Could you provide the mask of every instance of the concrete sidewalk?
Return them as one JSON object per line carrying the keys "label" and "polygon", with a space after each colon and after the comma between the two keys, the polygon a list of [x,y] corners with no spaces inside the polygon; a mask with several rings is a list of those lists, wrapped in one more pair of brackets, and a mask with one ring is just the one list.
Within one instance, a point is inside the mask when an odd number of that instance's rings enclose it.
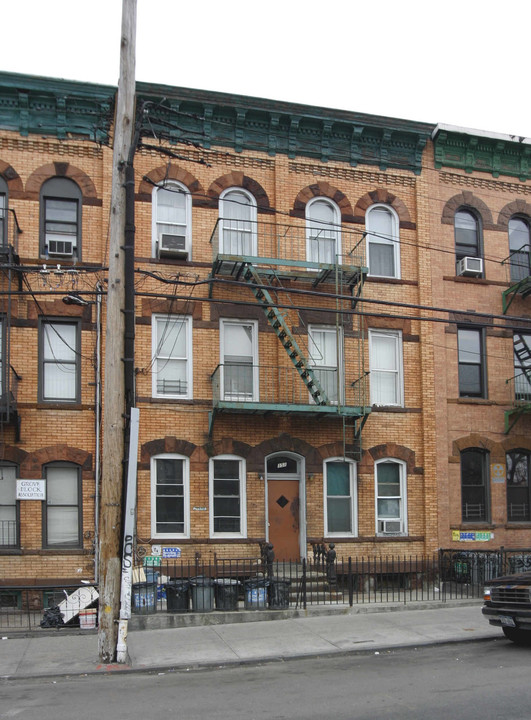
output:
{"label": "concrete sidewalk", "polygon": [[[476,602],[389,604],[350,607],[346,606],[321,607],[320,612],[299,612],[286,619],[268,619],[275,616],[267,612],[268,621],[228,622],[218,614],[210,614],[211,624],[167,629],[151,629],[129,632],[128,641],[130,663],[126,665],[101,665],[98,661],[98,644],[96,631],[80,631],[74,634],[59,630],[51,634],[20,637],[4,633],[0,642],[0,679],[11,679],[84,675],[88,673],[157,671],[281,660],[292,658],[358,652],[373,652],[396,648],[496,638],[503,639],[502,631],[489,625],[481,613],[481,601]],[[257,620],[266,618],[265,613],[248,611]]]}

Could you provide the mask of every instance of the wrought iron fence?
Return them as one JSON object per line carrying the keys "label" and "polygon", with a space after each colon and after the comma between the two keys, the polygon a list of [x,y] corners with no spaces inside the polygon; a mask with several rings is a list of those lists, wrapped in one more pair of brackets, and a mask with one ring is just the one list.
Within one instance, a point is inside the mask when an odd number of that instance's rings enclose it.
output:
{"label": "wrought iron fence", "polygon": [[[432,556],[332,557],[324,545],[316,545],[309,561],[277,561],[269,559],[265,545],[261,557],[224,559],[215,557],[213,562],[170,560],[149,557],[149,562],[134,570],[132,592],[132,613],[144,614],[163,612],[207,612],[213,610],[272,610],[320,605],[341,605],[350,606],[369,603],[404,603],[482,598],[484,581],[497,576],[531,569],[531,548],[491,551],[442,549]],[[37,629],[52,615],[50,608],[59,606],[64,620],[58,626],[83,627],[79,614],[97,604],[97,595],[85,593],[96,591],[94,587],[0,586],[0,627],[1,631]]]}

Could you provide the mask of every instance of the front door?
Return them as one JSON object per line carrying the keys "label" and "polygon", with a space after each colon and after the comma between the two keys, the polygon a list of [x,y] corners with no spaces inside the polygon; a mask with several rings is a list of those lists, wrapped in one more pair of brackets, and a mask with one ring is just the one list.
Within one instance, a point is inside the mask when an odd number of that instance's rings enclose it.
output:
{"label": "front door", "polygon": [[301,515],[300,498],[300,462],[294,458],[284,455],[277,455],[268,459],[267,466],[269,542],[273,544],[276,560],[300,560],[300,519]]}

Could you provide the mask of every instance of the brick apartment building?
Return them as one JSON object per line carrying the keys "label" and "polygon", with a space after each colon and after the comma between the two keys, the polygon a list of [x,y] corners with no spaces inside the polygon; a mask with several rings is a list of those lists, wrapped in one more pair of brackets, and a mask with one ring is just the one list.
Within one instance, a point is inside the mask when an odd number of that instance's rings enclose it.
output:
{"label": "brick apartment building", "polygon": [[[527,402],[525,276],[509,276],[515,260],[501,261],[517,250],[520,268],[530,254],[516,245],[529,229],[527,144],[478,137],[420,123],[166,86],[138,84],[136,105],[143,110],[145,126],[135,159],[135,398],[140,413],[136,542],[150,555],[154,546],[179,548],[183,558],[257,557],[260,542],[272,541],[278,559],[307,557],[314,543],[334,542],[339,556],[421,556],[442,547],[530,546]],[[5,583],[93,579],[99,496],[101,385],[110,192],[114,88],[1,73],[0,198],[3,202],[1,491],[0,496],[0,575]],[[17,499],[15,479],[45,481],[26,485],[29,499]],[[487,167],[482,143],[492,149],[492,168]],[[517,374],[517,396],[505,381]],[[477,246],[468,227],[476,219]],[[480,361],[470,360],[479,341]],[[473,257],[484,262],[473,275]],[[461,259],[472,264],[461,273]],[[513,363],[513,345],[521,349]]]}

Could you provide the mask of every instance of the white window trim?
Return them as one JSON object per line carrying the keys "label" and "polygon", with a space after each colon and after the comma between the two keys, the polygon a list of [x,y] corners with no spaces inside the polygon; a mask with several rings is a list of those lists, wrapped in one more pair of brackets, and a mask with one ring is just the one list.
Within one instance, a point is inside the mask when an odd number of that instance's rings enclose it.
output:
{"label": "white window trim", "polygon": [[396,339],[395,349],[396,353],[397,369],[396,373],[398,377],[397,381],[398,385],[398,403],[379,403],[375,401],[372,383],[371,384],[371,405],[382,407],[404,407],[404,381],[403,354],[402,331],[398,330],[373,329],[369,329],[369,365],[370,373],[375,372],[380,372],[379,369],[373,366],[373,360],[374,354],[372,350],[372,346],[373,338],[379,336],[392,337]]}
{"label": "white window trim", "polygon": [[250,216],[249,220],[252,229],[251,236],[251,255],[256,257],[258,253],[257,230],[257,207],[256,198],[249,192],[243,188],[237,186],[233,186],[224,190],[220,195],[219,202],[219,216],[220,220],[219,235],[219,252],[224,254],[224,248],[222,247],[224,230],[223,223],[224,219],[228,219],[225,212],[225,204],[230,203],[226,199],[227,195],[233,192],[239,192],[248,198],[250,202]]}
{"label": "white window trim", "polygon": [[[366,214],[366,230],[367,234],[366,241],[366,255],[369,272],[369,276],[396,279],[401,279],[400,248],[399,219],[395,211],[391,206],[381,203],[377,203],[369,207]],[[392,245],[394,250],[395,275],[379,275],[371,271],[370,264],[370,255],[369,248],[370,242]],[[371,237],[370,222],[370,213],[377,208],[383,208],[390,213],[393,221],[392,238],[387,239],[379,237]]]}
{"label": "white window trim", "polygon": [[[234,319],[220,318],[220,361],[221,365],[220,384],[220,399],[229,401],[232,399],[236,402],[258,402],[260,397],[259,392],[258,343],[258,322],[255,320]],[[224,338],[225,334],[224,330],[226,325],[253,325],[252,350],[253,386],[252,398],[245,399],[233,398],[225,393],[224,370],[225,347]]]}
{"label": "white window trim", "polygon": [[323,223],[323,229],[331,229],[335,230],[337,234],[336,239],[336,250],[337,262],[341,264],[342,247],[341,228],[341,213],[337,204],[329,198],[322,196],[317,196],[308,201],[305,208],[306,236],[306,257],[308,262],[315,262],[311,257],[310,240],[311,242],[311,222],[318,222],[313,220],[310,214],[312,205],[319,202],[323,202],[330,206],[334,213],[334,226],[328,226]]}
{"label": "white window trim", "polygon": [[[324,521],[325,537],[358,537],[358,510],[357,487],[357,466],[352,460],[339,456],[337,457],[331,457],[326,459],[323,464],[323,488],[324,510]],[[351,532],[342,532],[338,533],[328,531],[328,505],[327,501],[328,497],[327,490],[327,464],[332,462],[339,462],[347,464],[349,468],[350,498],[352,524],[352,528]]]}
{"label": "white window trim", "polygon": [[[152,356],[153,360],[152,371],[152,397],[168,399],[191,399],[193,396],[193,363],[192,340],[192,319],[190,316],[159,314],[154,314],[152,317]],[[157,389],[157,361],[158,357],[157,324],[158,320],[173,322],[183,322],[185,327],[187,352],[186,363],[186,374],[187,392],[182,394],[175,394],[159,393]]]}
{"label": "white window trim", "polygon": [[158,257],[158,243],[157,220],[157,194],[159,190],[175,188],[183,192],[185,199],[186,225],[185,231],[186,245],[186,250],[188,253],[188,260],[192,260],[192,197],[190,192],[184,184],[174,180],[168,180],[161,185],[154,188],[152,194],[152,257]]}
{"label": "white window trim", "polygon": [[[408,536],[408,514],[407,510],[408,506],[407,495],[407,467],[405,462],[395,458],[390,457],[383,458],[375,462],[374,467],[375,501],[375,514],[376,536],[382,537],[386,537],[391,539],[396,536]],[[402,530],[398,533],[385,533],[379,529],[378,504],[378,466],[388,462],[396,463],[399,467],[400,491],[400,521],[402,525]]]}
{"label": "white window trim", "polygon": [[[308,343],[311,367],[313,369],[331,369],[326,366],[316,363],[312,357],[312,348],[317,346],[312,337],[313,333],[321,331],[332,333],[334,334],[336,347],[337,365],[336,367],[338,376],[339,388],[339,403],[343,405],[345,393],[343,351],[343,336],[342,329],[334,326],[312,324],[308,326]],[[334,400],[332,404],[337,405],[338,401]],[[312,397],[311,403],[315,402]]]}
{"label": "white window trim", "polygon": [[[247,511],[246,488],[246,461],[242,457],[230,454],[225,454],[216,456],[210,458],[209,463],[209,520],[210,538],[247,538]],[[239,462],[240,508],[240,533],[214,532],[214,460],[235,460]]]}
{"label": "white window trim", "polygon": [[[165,453],[151,457],[150,468],[151,502],[151,536],[154,538],[166,539],[175,538],[190,538],[190,462],[188,457],[179,454],[171,453]],[[156,461],[160,459],[174,459],[183,460],[184,490],[184,533],[158,533],[156,516],[157,502]]]}

